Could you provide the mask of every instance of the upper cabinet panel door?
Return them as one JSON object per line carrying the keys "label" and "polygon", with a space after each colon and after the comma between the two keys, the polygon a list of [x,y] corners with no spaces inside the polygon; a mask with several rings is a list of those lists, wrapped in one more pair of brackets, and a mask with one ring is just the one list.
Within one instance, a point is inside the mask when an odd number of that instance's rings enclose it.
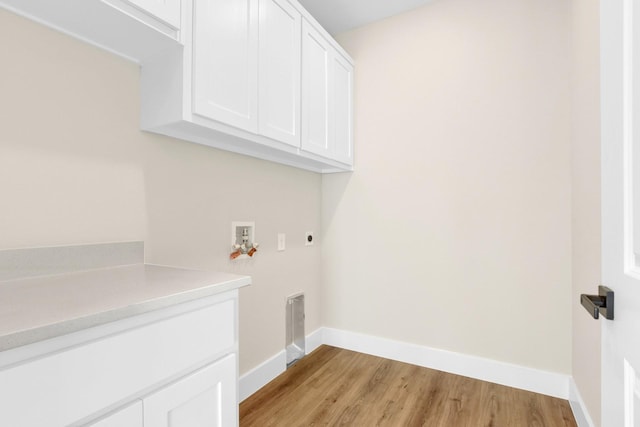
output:
{"label": "upper cabinet panel door", "polygon": [[136,7],[144,11],[173,28],[178,30],[180,27],[181,11],[181,0],[124,0],[129,2]]}
{"label": "upper cabinet panel door", "polygon": [[193,112],[198,115],[255,133],[257,132],[257,83],[258,13],[257,2],[253,0],[193,0]]}
{"label": "upper cabinet panel door", "polygon": [[303,119],[301,148],[309,152],[328,157],[332,148],[330,138],[329,119],[331,115],[330,108],[330,69],[331,47],[328,41],[305,20],[303,21],[302,44],[302,112]]}
{"label": "upper cabinet panel door", "polygon": [[259,133],[266,136],[296,147],[300,147],[300,96],[301,14],[285,0],[260,0],[259,11]]}
{"label": "upper cabinet panel door", "polygon": [[353,165],[353,104],[353,66],[340,55],[336,53],[333,58],[333,85],[332,90],[334,110],[333,111],[334,127],[333,125],[334,137],[333,158],[338,161],[351,165]]}

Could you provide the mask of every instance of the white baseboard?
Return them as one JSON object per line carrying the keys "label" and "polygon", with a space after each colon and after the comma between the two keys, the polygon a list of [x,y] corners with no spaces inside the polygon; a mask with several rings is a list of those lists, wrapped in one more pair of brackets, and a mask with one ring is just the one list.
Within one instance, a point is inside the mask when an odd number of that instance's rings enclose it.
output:
{"label": "white baseboard", "polygon": [[466,355],[388,339],[329,328],[324,328],[322,332],[324,344],[429,368],[543,394],[564,399],[569,399],[569,386],[570,376],[521,366],[473,356]]}
{"label": "white baseboard", "polygon": [[[250,396],[286,370],[286,352],[283,350],[272,357],[255,368],[240,377],[239,382],[239,401],[241,402]],[[323,328],[320,328],[305,337],[305,349],[307,355],[322,345]]]}
{"label": "white baseboard", "polygon": [[284,350],[282,350],[255,368],[240,377],[239,382],[239,401],[241,402],[271,381],[286,370],[286,354]]}
{"label": "white baseboard", "polygon": [[324,328],[319,328],[307,336],[306,337],[305,345],[306,347],[306,354],[308,354],[315,350],[323,344],[324,344],[323,339],[323,332]]}
{"label": "white baseboard", "polygon": [[584,402],[573,379],[570,379],[569,399],[568,400],[577,423],[578,427],[595,427]]}
{"label": "white baseboard", "polygon": [[[307,354],[324,344],[451,373],[564,399],[570,400],[570,386],[573,382],[570,376],[453,352],[367,335],[329,328],[320,328],[306,336],[306,350]],[[242,376],[239,382],[239,397],[241,402],[286,370],[286,355],[284,350]],[[577,391],[572,388],[578,398],[576,402],[585,420],[590,420]],[[593,427],[593,424],[579,424],[580,427]]]}

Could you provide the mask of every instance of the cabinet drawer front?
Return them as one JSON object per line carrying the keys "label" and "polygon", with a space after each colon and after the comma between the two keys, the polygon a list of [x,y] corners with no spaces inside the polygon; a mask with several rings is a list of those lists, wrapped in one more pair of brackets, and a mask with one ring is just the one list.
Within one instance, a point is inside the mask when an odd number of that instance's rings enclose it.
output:
{"label": "cabinet drawer front", "polygon": [[23,426],[64,426],[86,417],[173,376],[185,373],[191,368],[208,360],[235,346],[236,300],[230,299],[223,302],[115,335],[81,346],[60,352],[13,368],[0,371],[0,400],[2,407],[0,414],[0,425]]}
{"label": "cabinet drawer front", "polygon": [[198,371],[155,393],[144,400],[144,413],[145,427],[192,427],[196,426],[217,427],[230,427],[238,425],[238,414],[236,382],[236,360],[235,355],[229,355],[223,359]]}
{"label": "cabinet drawer front", "polygon": [[142,401],[137,401],[131,405],[123,409],[121,409],[98,421],[89,425],[88,427],[143,427],[143,410]]}

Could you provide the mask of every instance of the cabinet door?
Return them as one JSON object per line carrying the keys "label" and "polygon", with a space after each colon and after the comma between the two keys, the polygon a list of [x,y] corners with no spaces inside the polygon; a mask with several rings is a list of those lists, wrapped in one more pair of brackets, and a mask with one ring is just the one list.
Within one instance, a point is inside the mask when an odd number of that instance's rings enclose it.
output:
{"label": "cabinet door", "polygon": [[259,0],[259,20],[260,24],[259,37],[259,133],[263,135],[291,145],[296,147],[300,147],[300,96],[301,14],[285,0]]}
{"label": "cabinet door", "polygon": [[333,83],[332,92],[333,116],[333,157],[336,160],[351,165],[353,165],[353,66],[339,54],[335,53],[332,59],[333,69]]}
{"label": "cabinet door", "polygon": [[115,412],[108,416],[94,423],[90,423],[88,427],[143,427],[143,410],[142,401],[136,401],[135,403]]}
{"label": "cabinet door", "polygon": [[309,152],[329,157],[331,148],[329,122],[331,114],[329,100],[331,47],[328,41],[305,20],[303,22],[302,45],[302,134],[301,148]]}
{"label": "cabinet door", "polygon": [[255,133],[257,133],[257,103],[258,13],[257,0],[193,0],[193,112],[198,115]]}
{"label": "cabinet door", "polygon": [[180,29],[181,7],[181,0],[126,0],[135,6],[151,15],[175,29]]}
{"label": "cabinet door", "polygon": [[147,398],[143,402],[145,427],[229,427],[238,425],[236,374],[236,357],[232,354],[170,385]]}

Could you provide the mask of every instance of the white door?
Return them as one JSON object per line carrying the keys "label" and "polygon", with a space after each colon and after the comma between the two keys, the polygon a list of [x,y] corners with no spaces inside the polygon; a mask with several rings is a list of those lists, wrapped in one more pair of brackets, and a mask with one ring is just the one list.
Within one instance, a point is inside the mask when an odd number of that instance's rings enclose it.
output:
{"label": "white door", "polygon": [[236,356],[232,354],[174,383],[144,399],[144,427],[232,427],[238,425],[238,412],[236,378]]}
{"label": "white door", "polygon": [[193,0],[193,7],[193,105],[193,112],[198,115],[255,133],[257,133],[258,35],[258,5],[256,0]]}
{"label": "white door", "polygon": [[602,426],[607,427],[640,427],[640,4],[635,0],[606,0],[601,2],[601,72],[602,146],[602,181],[603,283],[615,292],[615,320],[602,320]]}
{"label": "white door", "polygon": [[266,136],[296,147],[300,147],[300,84],[301,26],[302,18],[299,12],[285,0],[260,0],[259,9],[259,133]]}

